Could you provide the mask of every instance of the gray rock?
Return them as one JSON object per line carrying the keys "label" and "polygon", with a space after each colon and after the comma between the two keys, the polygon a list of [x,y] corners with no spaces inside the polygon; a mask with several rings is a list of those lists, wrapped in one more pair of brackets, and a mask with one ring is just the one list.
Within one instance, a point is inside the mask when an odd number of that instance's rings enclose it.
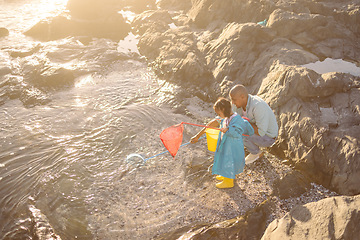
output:
{"label": "gray rock", "polygon": [[262,44],[267,43],[272,41],[274,36],[272,31],[266,28],[254,23],[236,24],[238,23],[229,23],[223,30],[219,37],[209,42],[206,46],[206,56],[207,62],[213,73],[215,78],[219,83],[225,76],[229,76],[235,80],[237,72],[244,72],[253,62],[257,60],[257,53],[262,50]]}
{"label": "gray rock", "polygon": [[360,195],[351,197],[345,196],[335,197],[324,199],[317,202],[309,203],[302,206],[298,206],[294,208],[287,214],[283,218],[274,220],[267,228],[261,239],[263,240],[272,239],[358,239],[360,232],[358,225],[360,221]]}
{"label": "gray rock", "polygon": [[269,16],[269,20],[267,26],[275,31],[278,36],[287,38],[299,44],[317,55],[321,57],[344,58],[350,58],[355,59],[359,58],[359,44],[358,44],[352,40],[357,39],[357,32],[354,32],[343,25],[347,23],[336,21],[333,16],[307,13],[299,13],[288,11],[281,9],[277,9]]}
{"label": "gray rock", "polygon": [[338,122],[338,118],[334,112],[334,109],[332,108],[322,108],[320,107],[321,116],[320,119],[323,123],[333,126],[337,126]]}
{"label": "gray rock", "polygon": [[162,10],[149,10],[142,13],[135,17],[133,21],[132,20],[133,31],[138,34],[143,34],[149,29],[154,29],[158,32],[163,30],[165,31],[170,28],[169,24],[173,23],[173,21],[168,11]]}
{"label": "gray rock", "polygon": [[[193,0],[191,9],[186,13],[190,20],[181,22],[186,25],[173,29],[168,26],[177,16],[160,10],[145,13],[138,18],[136,27],[142,35],[138,45],[140,53],[144,55],[159,76],[185,83],[190,83],[202,88],[208,95],[227,96],[229,90],[234,84],[243,83],[251,93],[259,95],[268,102],[276,114],[280,126],[278,139],[272,150],[277,155],[291,160],[295,168],[314,181],[340,193],[353,195],[360,193],[360,187],[357,183],[360,179],[360,166],[356,163],[359,157],[360,115],[359,91],[360,83],[359,78],[345,73],[330,73],[320,74],[301,66],[327,57],[349,59],[358,64],[360,52],[358,18],[360,10],[358,0],[339,3],[335,1],[320,2],[306,1],[250,1],[246,2],[231,0],[226,3],[216,0]],[[267,26],[254,23],[268,18]],[[191,28],[194,24],[198,29]]]}
{"label": "gray rock", "polygon": [[60,15],[50,19],[43,20],[38,23],[24,33],[24,34],[35,38],[43,41],[47,41],[54,40],[71,36],[88,36],[102,38],[108,38],[116,40],[122,39],[127,35],[130,30],[130,25],[126,23],[122,15],[117,13],[98,19],[94,20],[79,20],[72,18],[70,19],[65,16]]}
{"label": "gray rock", "polygon": [[164,239],[200,239],[198,240],[207,239],[214,239],[218,240],[225,239],[260,239],[261,235],[264,231],[266,226],[266,222],[271,212],[274,202],[270,199],[260,204],[253,209],[249,210],[243,215],[233,219],[228,220],[213,224],[199,224],[195,226],[191,227],[185,227],[161,236],[155,239],[161,240]]}
{"label": "gray rock", "polygon": [[283,177],[274,181],[273,186],[273,195],[277,196],[281,199],[286,199],[292,197],[298,197],[302,194],[309,190],[311,187],[310,181],[298,171],[293,171],[288,173]]}
{"label": "gray rock", "polygon": [[192,0],[192,6],[188,13],[189,16],[194,24],[199,27],[204,28],[213,22],[218,21],[222,21],[228,23],[235,22],[240,23],[253,22],[257,22],[262,21],[269,16],[271,12],[275,9],[275,4],[271,1],[246,1],[228,0],[225,5],[224,2],[220,0]]}
{"label": "gray rock", "polygon": [[165,31],[160,33],[155,29],[148,29],[140,39],[138,44],[139,52],[147,57],[152,63],[153,68],[160,76],[177,81],[198,83],[201,84],[205,84],[211,81],[212,77],[206,65],[206,62],[204,56],[197,47],[195,35],[186,27],[181,27],[174,29],[169,28]]}
{"label": "gray rock", "polygon": [[0,37],[4,37],[9,35],[9,33],[8,29],[1,27],[0,28]]}
{"label": "gray rock", "polygon": [[39,209],[35,208],[36,207],[32,205],[28,207],[31,213],[31,218],[34,224],[33,229],[34,227],[34,232],[37,239],[42,240],[50,239],[57,240],[61,240],[60,236],[56,234],[53,228],[50,224],[48,219],[47,218]]}

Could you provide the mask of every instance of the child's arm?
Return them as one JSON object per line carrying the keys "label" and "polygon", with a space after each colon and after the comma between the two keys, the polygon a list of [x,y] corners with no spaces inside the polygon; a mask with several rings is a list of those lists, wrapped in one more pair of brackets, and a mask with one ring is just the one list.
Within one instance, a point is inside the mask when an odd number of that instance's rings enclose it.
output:
{"label": "child's arm", "polygon": [[[205,132],[206,128],[204,128],[200,131],[189,140],[191,141],[189,142],[194,143],[198,142],[198,140]],[[219,127],[220,123],[219,125],[219,121],[218,119],[214,119],[210,121],[207,125],[207,126],[215,128]]]}

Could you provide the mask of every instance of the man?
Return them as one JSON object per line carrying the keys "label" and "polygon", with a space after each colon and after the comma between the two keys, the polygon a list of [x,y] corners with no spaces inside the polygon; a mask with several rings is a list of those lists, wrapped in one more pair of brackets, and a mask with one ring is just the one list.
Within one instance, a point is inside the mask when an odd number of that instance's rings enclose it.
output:
{"label": "man", "polygon": [[[278,135],[278,126],[275,115],[267,103],[259,97],[249,94],[243,85],[236,85],[231,89],[229,94],[232,104],[233,111],[237,113],[241,116],[249,118],[251,124],[254,129],[255,134],[251,136],[245,136],[243,140],[244,145],[250,153],[245,159],[245,163],[248,164],[253,162],[260,158],[263,154],[260,150],[260,147],[269,147],[274,144],[275,140]],[[205,129],[203,129],[191,139],[191,143],[196,143],[201,135],[205,133]],[[219,127],[219,123],[216,119],[209,122],[207,126],[215,127]]]}

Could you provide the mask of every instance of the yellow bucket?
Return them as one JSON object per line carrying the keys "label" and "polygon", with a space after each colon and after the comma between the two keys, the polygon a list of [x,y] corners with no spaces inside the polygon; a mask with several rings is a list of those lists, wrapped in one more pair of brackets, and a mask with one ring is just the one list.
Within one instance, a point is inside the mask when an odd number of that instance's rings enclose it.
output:
{"label": "yellow bucket", "polygon": [[214,152],[216,151],[217,143],[219,132],[219,130],[218,130],[207,128],[205,132],[206,132],[206,136],[207,140],[208,150]]}

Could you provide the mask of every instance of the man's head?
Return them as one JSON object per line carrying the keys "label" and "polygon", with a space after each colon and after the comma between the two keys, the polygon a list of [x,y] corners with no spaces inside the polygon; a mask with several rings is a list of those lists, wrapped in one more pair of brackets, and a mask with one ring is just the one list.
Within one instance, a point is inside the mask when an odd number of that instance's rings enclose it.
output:
{"label": "man's head", "polygon": [[246,89],[243,85],[236,85],[230,90],[229,94],[232,104],[234,104],[237,108],[241,108],[245,109],[247,104],[248,97],[248,93]]}

